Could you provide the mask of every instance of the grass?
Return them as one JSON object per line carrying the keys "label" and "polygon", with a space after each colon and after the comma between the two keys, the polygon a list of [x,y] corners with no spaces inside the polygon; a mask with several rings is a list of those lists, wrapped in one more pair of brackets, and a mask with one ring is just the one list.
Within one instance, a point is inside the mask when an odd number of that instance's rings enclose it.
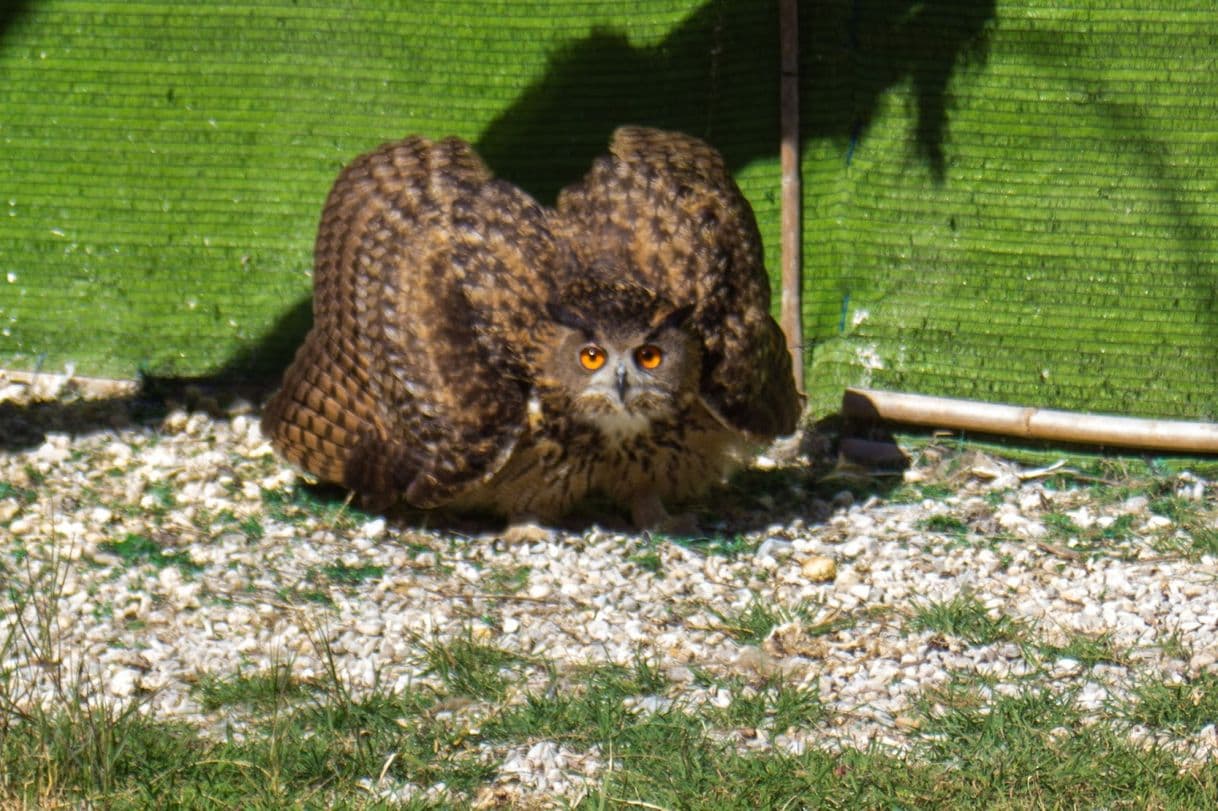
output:
{"label": "grass", "polygon": [[261,493],[262,502],[267,516],[274,520],[290,524],[299,524],[311,519],[319,520],[323,525],[336,529],[346,529],[375,517],[340,499],[324,497],[328,490],[324,487],[296,486],[286,490],[273,490],[263,489]]}
{"label": "grass", "polygon": [[370,564],[350,565],[339,562],[322,566],[310,572],[310,581],[317,583],[329,583],[337,585],[350,586],[358,585],[368,580],[372,580],[382,577],[385,571],[385,566]]}
{"label": "grass", "polygon": [[1129,658],[1125,653],[1117,648],[1110,633],[1095,635],[1075,633],[1062,645],[1053,645],[1042,643],[1036,646],[1038,653],[1047,659],[1052,660],[1070,659],[1087,668],[1102,664],[1114,664],[1123,665],[1128,664]]}
{"label": "grass", "polygon": [[23,503],[29,504],[35,501],[37,497],[37,493],[34,489],[23,487],[4,481],[0,481],[0,499],[7,499],[11,498]]}
{"label": "grass", "polygon": [[732,612],[720,612],[712,607],[707,608],[720,622],[718,628],[736,641],[743,644],[760,644],[774,628],[789,619],[787,613],[760,600],[753,600],[745,608]]}
{"label": "grass", "polygon": [[528,662],[522,657],[498,647],[473,640],[472,632],[467,631],[465,636],[446,641],[434,641],[423,646],[429,673],[439,678],[453,695],[500,701],[506,694],[509,687],[519,679],[519,673]]}
{"label": "grass", "polygon": [[854,619],[846,616],[832,616],[827,619],[818,619],[818,606],[802,603],[793,607],[787,607],[754,598],[744,608],[722,611],[709,604],[703,607],[718,621],[714,627],[738,643],[744,645],[759,645],[767,639],[774,628],[786,623],[798,620],[802,623],[802,635],[810,638],[838,631],[853,624]]}
{"label": "grass", "polygon": [[767,728],[775,734],[785,733],[793,728],[809,728],[819,723],[829,715],[817,691],[789,684],[779,679],[768,679],[756,687],[737,678],[726,685],[732,697],[727,707],[707,709],[703,714],[706,719],[719,726],[730,728]]}
{"label": "grass", "polygon": [[518,566],[496,567],[485,572],[482,577],[482,582],[488,594],[503,596],[509,596],[519,593],[527,587],[532,570],[530,566],[522,565]]}
{"label": "grass", "polygon": [[186,572],[195,572],[202,571],[203,567],[193,561],[187,553],[166,548],[144,535],[128,533],[119,541],[106,541],[98,544],[99,550],[116,556],[129,565],[151,564],[157,568],[176,566]]}
{"label": "grass", "polygon": [[1206,513],[1199,501],[1175,495],[1165,495],[1150,501],[1149,508],[1152,513],[1168,518],[1177,524],[1186,534],[1190,540],[1189,551],[1198,554],[1218,555],[1218,527],[1215,527],[1213,516]]}
{"label": "grass", "polygon": [[1176,761],[1166,751],[1139,747],[1109,725],[1095,722],[1093,715],[1078,710],[1070,693],[1028,687],[1011,694],[991,694],[982,702],[966,687],[955,691],[939,691],[940,703],[923,705],[921,752],[931,766],[942,766],[948,790],[947,807],[964,807],[967,801],[986,808],[1208,808],[1218,796],[1218,769],[1211,761],[1193,771],[1182,773]]}
{"label": "grass", "polygon": [[1128,720],[1152,728],[1166,729],[1183,734],[1194,734],[1207,725],[1218,723],[1218,674],[1203,673],[1194,678],[1172,681],[1157,677],[1144,678],[1133,687],[1134,701],[1124,714]]}
{"label": "grass", "polygon": [[903,504],[919,503],[924,500],[942,501],[955,494],[955,490],[942,484],[930,483],[904,483],[892,491],[888,500],[894,503]]}
{"label": "grass", "polygon": [[918,605],[907,621],[907,628],[912,631],[927,631],[959,639],[971,645],[986,645],[1001,642],[1020,642],[1026,639],[1026,629],[1019,621],[1004,615],[993,616],[974,594],[967,590],[963,590],[947,601],[928,601]]}
{"label": "grass", "polygon": [[920,522],[919,528],[930,532],[934,532],[952,536],[961,537],[967,534],[968,526],[966,522],[954,516],[945,514],[937,514]]}
{"label": "grass", "polygon": [[296,700],[309,694],[313,687],[295,678],[289,664],[275,663],[268,671],[249,675],[241,675],[224,678],[205,676],[195,686],[193,690],[205,711],[210,712],[226,706],[243,705],[256,710],[271,710],[283,703]]}

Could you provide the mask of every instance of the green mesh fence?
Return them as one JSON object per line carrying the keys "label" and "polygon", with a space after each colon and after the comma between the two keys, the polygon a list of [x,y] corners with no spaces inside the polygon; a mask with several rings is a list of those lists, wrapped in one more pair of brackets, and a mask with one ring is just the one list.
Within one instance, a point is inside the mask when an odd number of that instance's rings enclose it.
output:
{"label": "green mesh fence", "polygon": [[[547,201],[601,152],[614,125],[628,122],[683,129],[719,146],[756,210],[774,278],[778,260],[777,4],[768,0],[367,1],[350,8],[288,0],[226,3],[35,0],[0,8],[0,366],[128,377],[137,374],[275,376],[307,327],[311,243],[322,200],[340,166],[361,151],[405,134],[460,135],[474,142],[495,171]],[[805,304],[809,396],[816,414],[835,409],[845,384],[1147,415],[1213,418],[1218,387],[1214,251],[1218,16],[1207,2],[1142,5],[1091,0],[1061,10],[1054,2],[807,0],[801,3]]]}

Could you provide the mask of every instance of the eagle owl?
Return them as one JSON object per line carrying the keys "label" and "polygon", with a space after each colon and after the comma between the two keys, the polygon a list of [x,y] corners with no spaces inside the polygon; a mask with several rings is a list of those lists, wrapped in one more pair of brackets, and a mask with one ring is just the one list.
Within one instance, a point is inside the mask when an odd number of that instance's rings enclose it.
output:
{"label": "eagle owl", "polygon": [[281,455],[307,472],[355,491],[376,509],[401,501],[415,507],[489,510],[515,521],[553,521],[592,493],[629,508],[636,527],[657,527],[669,520],[664,504],[693,497],[721,479],[762,443],[795,430],[801,406],[782,332],[770,315],[770,294],[755,217],[715,149],[685,134],[624,126],[582,180],[562,191],[552,209],[492,174],[467,143],[452,137],[436,142],[413,136],[361,156],[342,171],[326,202],[315,247],[313,326],[263,415],[263,428]]}

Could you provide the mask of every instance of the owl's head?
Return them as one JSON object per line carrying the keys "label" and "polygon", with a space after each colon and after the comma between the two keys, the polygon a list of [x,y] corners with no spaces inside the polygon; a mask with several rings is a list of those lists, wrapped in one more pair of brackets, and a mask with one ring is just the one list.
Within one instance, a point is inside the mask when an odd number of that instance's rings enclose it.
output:
{"label": "owl's head", "polygon": [[577,305],[560,302],[550,304],[549,313],[558,331],[545,360],[547,378],[563,392],[576,419],[599,426],[605,433],[624,437],[644,431],[652,421],[673,414],[684,401],[697,392],[701,365],[699,343],[686,327],[694,306],[674,307],[641,290],[614,290],[609,295],[584,298]]}

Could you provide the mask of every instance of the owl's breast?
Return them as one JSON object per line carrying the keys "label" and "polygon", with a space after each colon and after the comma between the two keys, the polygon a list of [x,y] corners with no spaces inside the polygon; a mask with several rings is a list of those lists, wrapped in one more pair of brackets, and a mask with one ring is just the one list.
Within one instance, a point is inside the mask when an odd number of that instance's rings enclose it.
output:
{"label": "owl's breast", "polygon": [[507,516],[528,516],[554,520],[591,496],[603,496],[627,506],[642,493],[654,493],[662,499],[691,499],[721,481],[742,462],[749,448],[741,435],[727,428],[697,402],[657,419],[624,412],[595,420],[553,414],[535,400],[528,404],[526,428],[505,464],[491,478],[459,499],[456,506],[485,508]]}

